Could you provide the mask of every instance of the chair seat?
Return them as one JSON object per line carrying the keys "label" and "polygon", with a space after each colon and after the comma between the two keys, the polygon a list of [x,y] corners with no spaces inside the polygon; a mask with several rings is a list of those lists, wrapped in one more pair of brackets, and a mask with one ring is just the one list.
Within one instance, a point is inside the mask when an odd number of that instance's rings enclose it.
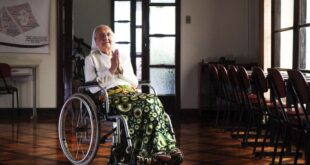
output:
{"label": "chair seat", "polygon": [[19,90],[15,87],[13,86],[9,86],[7,87],[0,87],[0,93],[3,94],[7,94],[5,93],[10,94],[14,92],[16,92]]}
{"label": "chair seat", "polygon": [[300,108],[298,108],[298,113],[297,113],[295,109],[296,108],[285,108],[285,110],[288,116],[296,116],[297,114],[302,115],[300,116],[304,116],[305,115],[302,109]]}
{"label": "chair seat", "polygon": [[247,95],[249,96],[248,97],[251,103],[254,104],[258,104],[258,98],[256,94],[251,93]]}
{"label": "chair seat", "polygon": [[[304,128],[309,128],[310,126],[309,126],[307,121],[306,116],[301,116],[299,121],[297,117],[297,116],[290,116],[289,119],[289,124],[290,124],[294,127],[303,129]],[[310,116],[310,115],[308,115],[308,119]]]}

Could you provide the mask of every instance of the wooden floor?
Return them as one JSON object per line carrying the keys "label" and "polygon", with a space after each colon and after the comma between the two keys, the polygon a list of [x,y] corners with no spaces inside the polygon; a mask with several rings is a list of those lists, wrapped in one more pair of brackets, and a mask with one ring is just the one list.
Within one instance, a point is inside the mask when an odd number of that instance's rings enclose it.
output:
{"label": "wooden floor", "polygon": [[[62,152],[59,146],[57,132],[57,119],[54,117],[39,117],[36,122],[29,119],[18,120],[12,124],[10,120],[0,119],[0,164],[16,165],[20,164],[35,165],[35,164],[42,165],[69,164]],[[179,146],[184,153],[185,159],[183,165],[203,165],[207,164],[214,165],[218,164],[241,165],[261,165],[270,163],[270,158],[266,157],[262,159],[254,159],[252,153],[252,147],[241,148],[240,143],[240,139],[232,139],[229,132],[224,132],[223,129],[213,126],[214,121],[208,121],[193,117],[191,120],[178,119],[178,122],[174,122],[174,127],[177,137]],[[101,145],[93,164],[106,164],[109,156],[109,144]]]}

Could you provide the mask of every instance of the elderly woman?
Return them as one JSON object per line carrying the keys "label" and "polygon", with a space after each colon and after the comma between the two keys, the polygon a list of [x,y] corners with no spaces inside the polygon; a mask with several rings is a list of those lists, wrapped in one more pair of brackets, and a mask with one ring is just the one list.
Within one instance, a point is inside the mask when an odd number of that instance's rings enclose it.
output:
{"label": "elderly woman", "polygon": [[[130,57],[120,54],[118,50],[113,48],[114,44],[113,39],[114,35],[110,27],[106,25],[99,25],[93,30],[91,53],[85,59],[85,80],[88,81],[99,80],[101,86],[107,89],[110,99],[109,101],[111,109],[115,111],[114,113],[120,115],[124,115],[127,120],[131,138],[134,145],[137,164],[181,164],[182,160],[183,160],[181,151],[176,146],[176,142],[169,131],[169,122],[163,106],[158,98],[151,94],[139,93],[136,90],[138,83],[137,77],[135,75],[131,64]],[[95,87],[90,89],[91,92],[96,99],[100,99],[100,89]]]}

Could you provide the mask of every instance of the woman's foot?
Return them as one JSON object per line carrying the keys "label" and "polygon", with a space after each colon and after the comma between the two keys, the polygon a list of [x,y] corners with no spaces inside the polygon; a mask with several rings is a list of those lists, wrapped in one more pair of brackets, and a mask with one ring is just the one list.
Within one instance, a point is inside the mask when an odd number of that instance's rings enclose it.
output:
{"label": "woman's foot", "polygon": [[174,149],[170,152],[171,158],[170,163],[169,161],[169,165],[180,165],[183,161],[183,155],[180,149],[176,148]]}
{"label": "woman's foot", "polygon": [[167,154],[164,152],[159,152],[155,154],[155,159],[159,161],[160,162],[166,163],[170,161],[171,159],[171,155]]}
{"label": "woman's foot", "polygon": [[146,158],[141,156],[137,156],[137,162],[136,160],[137,164],[138,165],[152,165],[153,163],[151,162],[153,162],[152,158]]}
{"label": "woman's foot", "polygon": [[153,158],[146,158],[141,156],[137,156],[137,165],[166,165],[171,161],[171,157],[170,155],[165,153],[166,152],[159,152],[155,154]]}

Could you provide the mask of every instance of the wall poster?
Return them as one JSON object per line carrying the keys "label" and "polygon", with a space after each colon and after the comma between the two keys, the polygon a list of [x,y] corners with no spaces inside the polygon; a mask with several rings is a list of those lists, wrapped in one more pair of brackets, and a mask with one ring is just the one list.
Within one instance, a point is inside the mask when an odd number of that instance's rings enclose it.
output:
{"label": "wall poster", "polygon": [[49,45],[50,37],[49,39],[50,9],[50,0],[1,0],[0,3],[0,52],[28,53],[49,53]]}

